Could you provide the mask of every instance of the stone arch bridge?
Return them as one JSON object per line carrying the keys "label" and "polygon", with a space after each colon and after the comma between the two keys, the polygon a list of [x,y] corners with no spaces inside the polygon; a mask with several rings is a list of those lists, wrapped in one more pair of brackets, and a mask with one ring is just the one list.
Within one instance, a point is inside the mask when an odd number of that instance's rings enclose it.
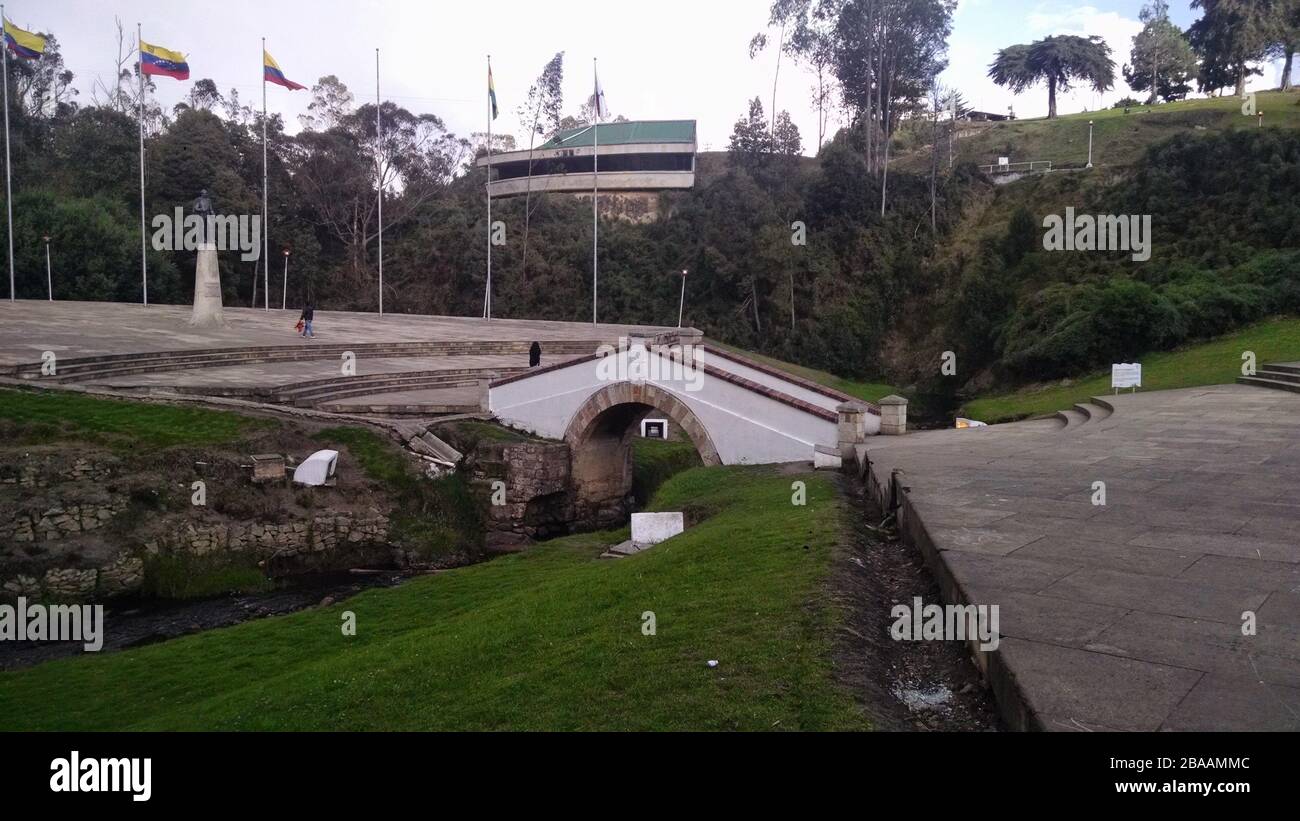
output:
{"label": "stone arch bridge", "polygon": [[500,423],[570,445],[571,481],[578,509],[596,507],[627,496],[631,487],[631,442],[645,417],[663,418],[694,445],[705,465],[764,464],[814,461],[818,450],[826,454],[851,453],[851,446],[880,431],[880,409],[841,392],[702,342],[697,331],[627,339],[593,354],[494,381],[489,385],[488,406]]}

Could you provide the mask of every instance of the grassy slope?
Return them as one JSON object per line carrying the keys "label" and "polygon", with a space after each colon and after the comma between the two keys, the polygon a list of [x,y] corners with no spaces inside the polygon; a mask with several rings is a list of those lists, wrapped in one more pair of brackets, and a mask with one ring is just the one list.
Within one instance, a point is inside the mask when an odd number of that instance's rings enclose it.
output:
{"label": "grassy slope", "polygon": [[[603,562],[595,557],[616,534],[576,536],[489,563],[415,580],[395,589],[368,591],[338,606],[272,618],[116,654],[52,662],[32,669],[0,674],[1,729],[501,729],[859,729],[867,722],[849,694],[832,681],[830,628],[836,617],[821,596],[843,510],[835,489],[821,476],[807,475],[808,505],[790,506],[791,477],[759,468],[700,468],[676,476],[656,494],[655,509],[684,509],[711,516],[674,540],[630,559]],[[357,614],[357,637],[343,638],[339,621],[344,610]],[[641,613],[656,613],[658,634],[642,636]]]}
{"label": "grassy slope", "polygon": [[[1008,156],[1012,162],[1051,161],[1054,167],[1084,167],[1088,157],[1088,120],[1094,121],[1094,164],[1100,167],[1129,165],[1138,160],[1147,147],[1182,132],[1200,128],[1212,132],[1258,127],[1256,118],[1241,115],[1241,100],[1230,96],[1225,98],[1192,100],[1159,105],[1133,107],[1128,114],[1112,109],[1061,116],[1055,120],[1039,119],[1013,121],[973,126],[975,133],[958,141],[958,159],[982,165],[995,164],[1000,156]],[[1263,92],[1258,95],[1258,107],[1265,111],[1265,127],[1300,128],[1300,92]],[[929,146],[897,159],[901,168],[918,172],[929,170]]]}
{"label": "grassy slope", "polygon": [[[1300,319],[1290,318],[1265,322],[1215,340],[1177,351],[1153,354],[1143,358],[1143,389],[1149,391],[1231,383],[1241,374],[1242,353],[1253,350],[1260,365],[1273,361],[1300,361]],[[1030,387],[1010,394],[978,398],[963,406],[962,415],[990,423],[1055,412],[1092,397],[1110,393],[1110,375],[1109,371],[1077,380],[1073,384]]]}
{"label": "grassy slope", "polygon": [[900,392],[895,387],[884,383],[868,382],[840,377],[828,372],[790,363],[710,339],[706,343],[724,350],[734,352],[748,358],[853,396],[864,401],[875,402],[887,395]]}
{"label": "grassy slope", "polygon": [[159,449],[179,445],[212,445],[228,442],[258,428],[276,424],[271,421],[201,408],[103,399],[62,392],[25,391],[0,389],[0,419],[16,424],[13,444],[42,444],[61,441],[71,436],[118,449],[133,451]]}

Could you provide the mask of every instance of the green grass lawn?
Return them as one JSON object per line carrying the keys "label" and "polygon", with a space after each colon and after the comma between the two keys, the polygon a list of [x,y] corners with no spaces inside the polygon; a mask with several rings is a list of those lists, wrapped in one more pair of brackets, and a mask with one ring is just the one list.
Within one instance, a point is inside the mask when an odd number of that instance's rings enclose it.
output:
{"label": "green grass lawn", "polygon": [[767,365],[842,392],[864,401],[875,402],[884,397],[898,392],[897,388],[888,384],[845,378],[823,371],[787,362],[710,339],[706,343],[724,350],[733,352]]}
{"label": "green grass lawn", "polygon": [[[1258,126],[1258,119],[1241,115],[1241,99],[1230,96],[1216,99],[1202,99],[1131,108],[1127,114],[1121,108],[1065,115],[1054,120],[1036,119],[995,123],[959,141],[959,157],[982,165],[996,163],[999,156],[1008,156],[1012,162],[1051,161],[1055,167],[1083,167],[1088,160],[1088,122],[1093,120],[1094,162],[1099,167],[1130,164],[1138,160],[1147,147],[1182,132],[1199,128],[1211,133]],[[1300,128],[1300,92],[1261,92],[1257,98],[1259,108],[1265,111],[1265,127]],[[929,161],[927,151],[918,151],[915,156],[900,157],[900,166],[918,168]]]}
{"label": "green grass lawn", "polygon": [[[1243,352],[1254,351],[1260,366],[1272,361],[1300,361],[1300,319],[1287,318],[1268,321],[1218,339],[1176,351],[1153,354],[1142,357],[1144,391],[1162,390],[1231,383],[1241,374]],[[1111,394],[1109,370],[1080,379],[1067,386],[1057,384],[1028,388],[1012,393],[976,399],[965,404],[960,412],[963,416],[991,423],[1053,413],[1095,396]]]}
{"label": "green grass lawn", "polygon": [[72,393],[0,389],[0,419],[13,425],[6,435],[9,444],[48,444],[75,438],[122,450],[134,451],[159,449],[179,445],[209,445],[229,442],[259,427],[274,425],[273,421],[257,419],[232,413],[198,408],[103,399]]}
{"label": "green grass lawn", "polygon": [[[0,674],[0,730],[340,729],[545,730],[793,730],[866,729],[865,713],[832,677],[831,630],[838,617],[824,596],[830,562],[845,510],[834,486],[818,475],[793,477],[762,468],[699,468],[678,475],[661,487],[652,506],[705,518],[681,536],[627,560],[598,560],[604,545],[627,533],[570,537],[481,565],[417,579],[393,589],[368,591],[333,607],[270,618],[124,652],[50,662],[34,668]],[[808,505],[790,505],[793,478],[807,481]],[[341,635],[342,612],[356,613],[357,636]],[[642,635],[642,613],[655,613],[657,636]]]}

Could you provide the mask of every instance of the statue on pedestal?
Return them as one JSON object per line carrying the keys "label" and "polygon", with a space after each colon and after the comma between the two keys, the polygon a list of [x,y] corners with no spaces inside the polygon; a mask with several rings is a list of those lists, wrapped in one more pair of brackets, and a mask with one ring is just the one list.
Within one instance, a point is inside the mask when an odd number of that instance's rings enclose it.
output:
{"label": "statue on pedestal", "polygon": [[198,250],[195,278],[193,309],[189,325],[199,327],[225,327],[217,250],[209,233],[211,217],[215,215],[215,208],[205,188],[193,204],[192,213],[203,221],[202,235],[203,239]]}

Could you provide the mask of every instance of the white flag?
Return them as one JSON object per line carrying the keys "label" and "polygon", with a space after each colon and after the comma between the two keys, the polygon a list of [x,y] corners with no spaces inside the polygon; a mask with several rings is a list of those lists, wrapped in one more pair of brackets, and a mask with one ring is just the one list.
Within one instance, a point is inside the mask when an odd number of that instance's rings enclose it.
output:
{"label": "white flag", "polygon": [[595,79],[595,87],[594,94],[596,119],[601,120],[608,117],[609,113],[604,92],[601,86],[597,72]]}

